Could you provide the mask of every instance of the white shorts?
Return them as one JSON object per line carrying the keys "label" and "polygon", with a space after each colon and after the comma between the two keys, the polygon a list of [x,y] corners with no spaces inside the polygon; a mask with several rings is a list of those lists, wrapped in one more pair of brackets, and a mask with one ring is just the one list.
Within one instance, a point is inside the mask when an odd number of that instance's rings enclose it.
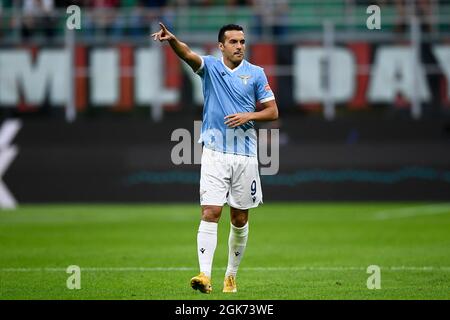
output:
{"label": "white shorts", "polygon": [[247,156],[223,153],[206,148],[203,148],[201,164],[200,195],[200,201],[201,205],[208,205],[223,206],[226,202],[230,206],[234,208],[243,210],[257,207],[262,201],[262,192],[258,168],[258,162],[257,157],[251,157]]}

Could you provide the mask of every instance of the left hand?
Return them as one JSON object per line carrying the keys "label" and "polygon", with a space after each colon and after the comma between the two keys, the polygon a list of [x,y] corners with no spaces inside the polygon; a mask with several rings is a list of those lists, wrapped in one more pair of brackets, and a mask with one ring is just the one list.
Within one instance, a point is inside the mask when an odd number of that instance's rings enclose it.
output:
{"label": "left hand", "polygon": [[225,117],[226,121],[223,123],[226,125],[230,128],[234,128],[242,125],[250,121],[251,119],[250,113],[235,113],[237,114],[232,114]]}

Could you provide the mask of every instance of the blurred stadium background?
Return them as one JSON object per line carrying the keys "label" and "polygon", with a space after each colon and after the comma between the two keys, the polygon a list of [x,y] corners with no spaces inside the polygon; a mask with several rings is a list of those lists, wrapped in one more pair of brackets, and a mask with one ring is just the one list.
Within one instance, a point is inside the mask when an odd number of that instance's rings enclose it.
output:
{"label": "blurred stadium background", "polygon": [[[19,203],[51,202],[198,201],[198,165],[174,165],[170,160],[170,151],[177,142],[171,141],[171,132],[177,128],[194,129],[193,121],[201,119],[202,101],[200,80],[170,51],[170,46],[152,42],[148,35],[158,29],[157,22],[162,20],[178,37],[200,53],[216,54],[217,30],[225,23],[238,23],[245,27],[248,40],[248,60],[264,67],[277,98],[281,116],[279,121],[261,124],[260,128],[280,128],[280,170],[278,175],[263,177],[265,200],[449,200],[450,193],[450,2],[433,0],[413,1],[370,1],[354,0],[204,1],[100,0],[96,1],[0,0],[0,110],[2,120],[20,119],[21,126],[14,140],[19,152],[5,171],[3,181]],[[368,30],[366,22],[370,15],[366,10],[370,4],[378,4],[381,10],[381,29]],[[65,11],[73,3],[81,8],[81,29],[69,30],[67,23],[74,11]]]}
{"label": "blurred stadium background", "polygon": [[[423,298],[448,299],[449,287],[450,135],[450,1],[278,0],[214,0],[92,0],[80,1],[32,0],[0,0],[0,207],[19,209],[0,211],[0,298],[63,298],[198,299],[196,292],[186,291],[188,278],[196,271],[195,238],[199,216],[198,199],[199,165],[175,165],[171,160],[171,150],[179,142],[170,140],[173,130],[183,127],[194,136],[194,121],[201,120],[202,108],[201,82],[173,53],[167,44],[153,43],[148,35],[158,29],[158,21],[163,21],[177,36],[201,54],[216,54],[217,30],[225,23],[239,23],[246,29],[248,61],[264,67],[277,99],[280,115],[279,121],[259,124],[259,128],[280,128],[280,167],[277,175],[262,177],[265,203],[253,218],[252,242],[242,268],[242,294],[237,298],[258,299]],[[82,292],[77,295],[65,287],[66,269],[69,264],[79,264],[85,272]],[[221,224],[214,282],[220,283],[226,261],[228,224]],[[366,289],[366,266],[378,263],[383,269],[383,289],[377,293]],[[368,5],[380,6],[381,30],[367,28]],[[76,11],[66,11],[71,4],[81,7],[81,29],[70,30],[66,25]]]}

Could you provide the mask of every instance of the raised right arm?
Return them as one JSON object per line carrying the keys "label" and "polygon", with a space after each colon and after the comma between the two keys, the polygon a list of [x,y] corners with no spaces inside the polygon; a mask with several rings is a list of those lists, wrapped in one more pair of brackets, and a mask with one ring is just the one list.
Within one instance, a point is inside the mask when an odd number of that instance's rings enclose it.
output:
{"label": "raised right arm", "polygon": [[188,47],[186,44],[180,41],[166,28],[164,24],[160,22],[161,30],[151,35],[155,41],[158,40],[161,42],[164,41],[168,41],[170,45],[174,52],[192,68],[194,72],[198,71],[202,64],[202,58]]}

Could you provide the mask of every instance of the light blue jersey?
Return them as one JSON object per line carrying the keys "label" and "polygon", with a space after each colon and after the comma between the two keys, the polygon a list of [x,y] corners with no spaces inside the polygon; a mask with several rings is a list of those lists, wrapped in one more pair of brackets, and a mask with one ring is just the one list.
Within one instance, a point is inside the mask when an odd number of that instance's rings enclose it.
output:
{"label": "light blue jersey", "polygon": [[257,101],[263,103],[274,99],[274,95],[270,87],[266,76],[262,68],[243,60],[239,66],[232,70],[223,63],[223,59],[218,59],[212,56],[202,56],[202,65],[196,73],[202,78],[204,100],[203,121],[199,143],[203,141],[204,147],[217,151],[249,156],[257,156],[257,137],[253,121],[247,123],[236,128],[229,128],[225,123],[224,117],[231,114],[255,111]]}

